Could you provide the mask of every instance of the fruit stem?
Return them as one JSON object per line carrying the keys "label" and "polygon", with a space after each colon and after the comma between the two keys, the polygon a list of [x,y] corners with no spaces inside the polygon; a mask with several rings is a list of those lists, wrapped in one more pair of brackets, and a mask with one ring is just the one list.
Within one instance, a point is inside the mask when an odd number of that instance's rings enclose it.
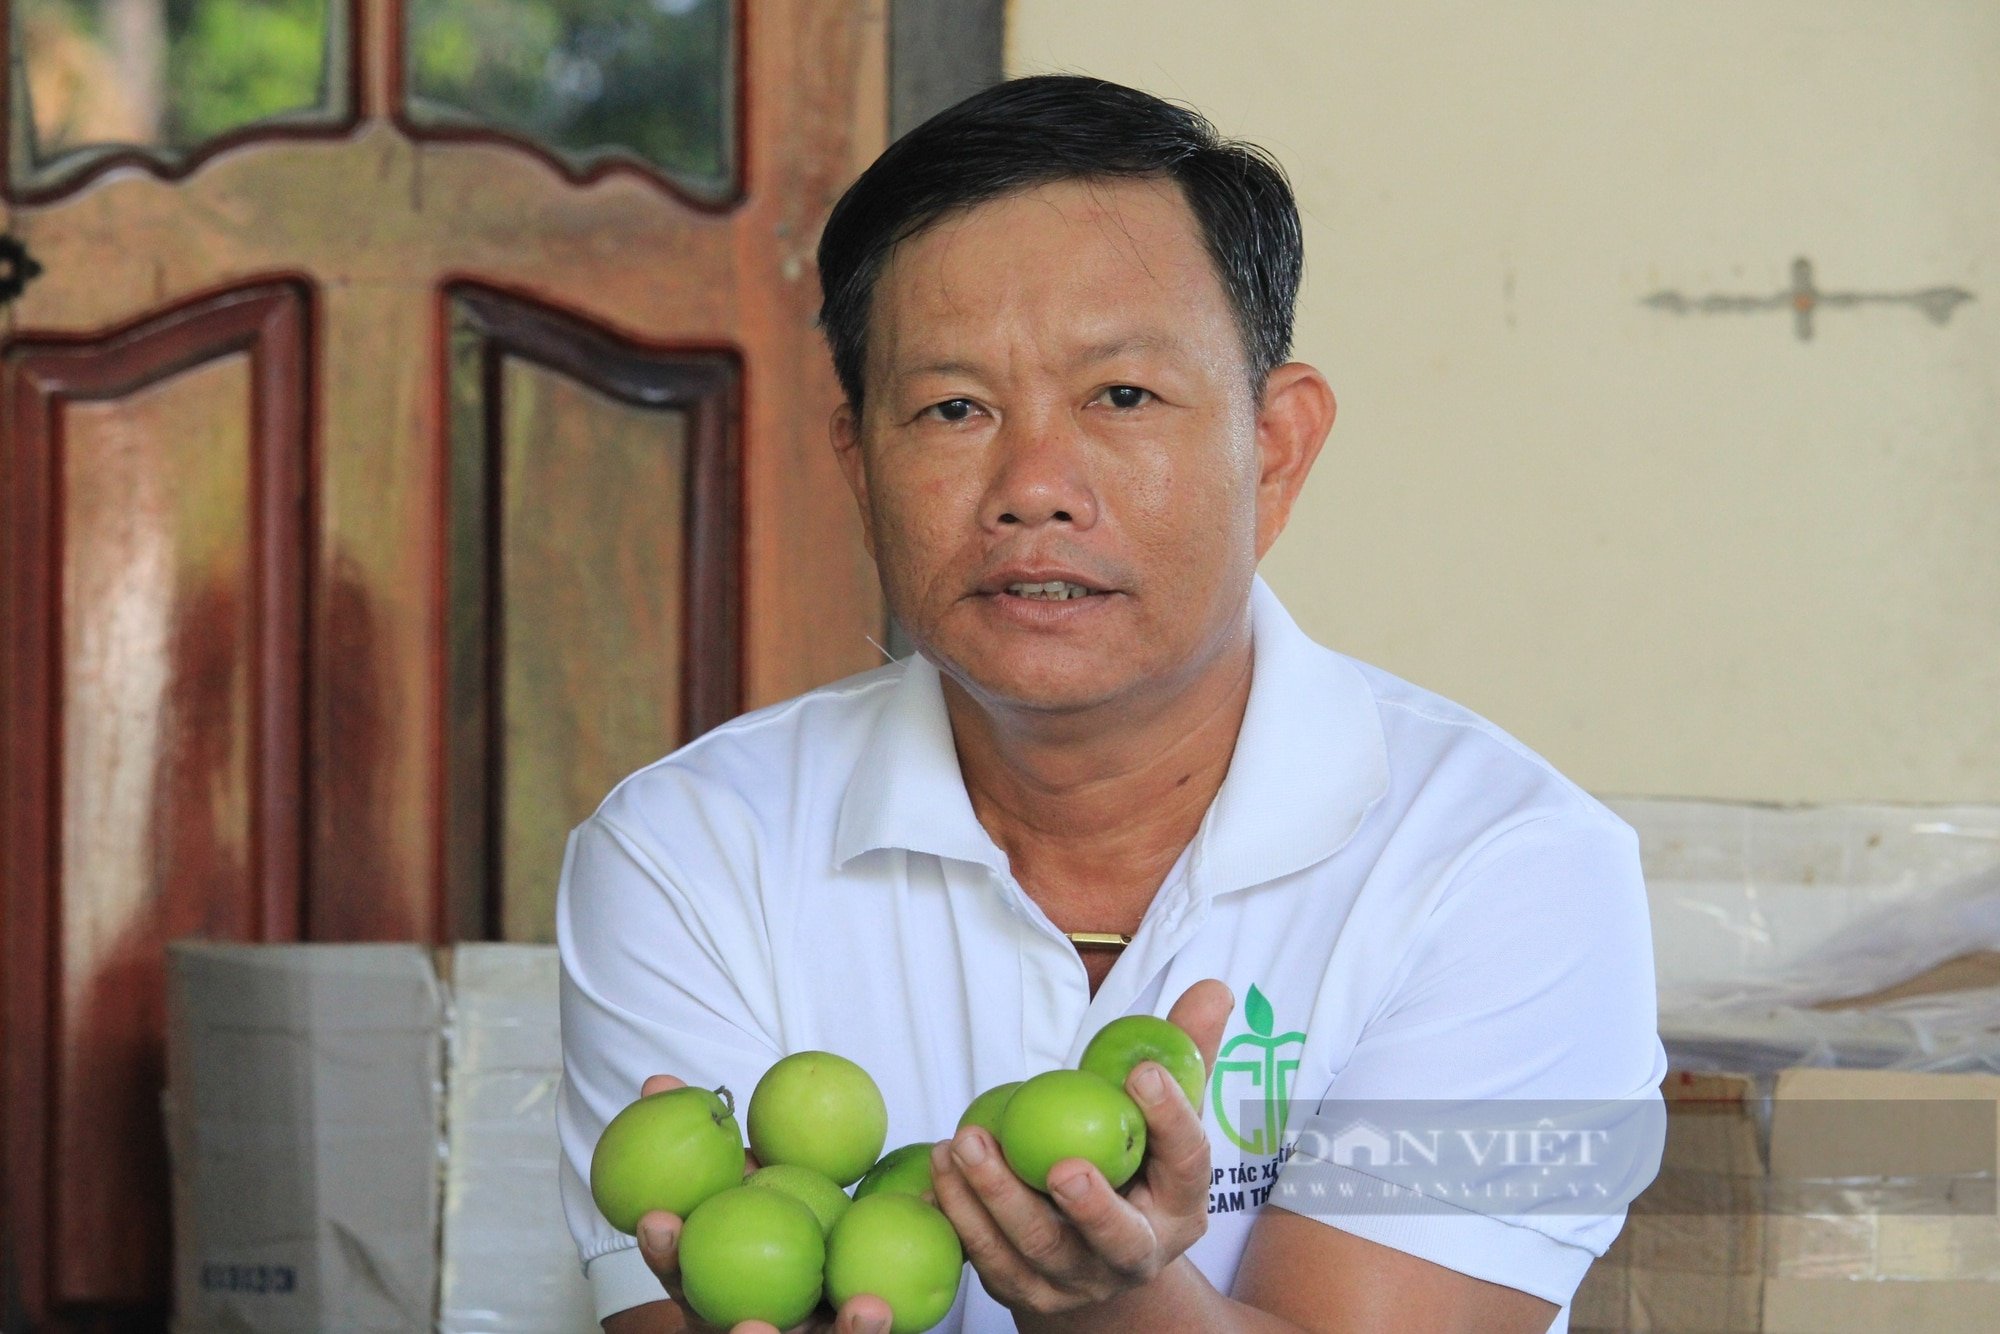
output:
{"label": "fruit stem", "polygon": [[726,1110],[723,1118],[715,1118],[717,1125],[723,1119],[734,1115],[734,1103],[733,1094],[727,1086],[717,1086],[713,1093],[723,1102]]}

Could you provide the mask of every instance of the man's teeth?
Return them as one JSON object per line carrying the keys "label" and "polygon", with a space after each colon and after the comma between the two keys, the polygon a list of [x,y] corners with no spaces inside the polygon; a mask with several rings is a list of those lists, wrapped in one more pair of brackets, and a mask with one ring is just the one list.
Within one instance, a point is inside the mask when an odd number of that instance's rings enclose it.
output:
{"label": "man's teeth", "polygon": [[1045,583],[1019,583],[1008,585],[1006,591],[1017,596],[1050,600],[1062,600],[1086,596],[1091,591],[1080,585],[1059,580]]}

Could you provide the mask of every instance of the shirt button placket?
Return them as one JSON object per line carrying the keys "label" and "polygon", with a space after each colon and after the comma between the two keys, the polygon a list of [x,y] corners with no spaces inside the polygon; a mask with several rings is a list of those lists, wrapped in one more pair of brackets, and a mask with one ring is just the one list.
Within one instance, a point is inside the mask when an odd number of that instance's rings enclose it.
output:
{"label": "shirt button placket", "polygon": [[[1065,1064],[1073,1064],[1083,1042],[1104,1024],[1127,1013],[1133,1000],[1147,989],[1166,970],[1178,952],[1198,933],[1207,916],[1207,903],[1192,900],[1184,886],[1171,890],[1179,899],[1155,921],[1144,923],[1127,952],[1095,998],[1090,1001],[1086,1017],[1088,1033],[1078,1035],[1078,1046]],[[1168,1005],[1178,997],[1163,998]]]}
{"label": "shirt button placket", "polygon": [[1064,1066],[1072,1041],[1085,1016],[1090,1001],[1088,979],[1072,946],[1038,915],[1024,891],[1009,878],[1001,882],[1013,897],[1021,922],[1020,950],[1023,1054],[1030,1074]]}

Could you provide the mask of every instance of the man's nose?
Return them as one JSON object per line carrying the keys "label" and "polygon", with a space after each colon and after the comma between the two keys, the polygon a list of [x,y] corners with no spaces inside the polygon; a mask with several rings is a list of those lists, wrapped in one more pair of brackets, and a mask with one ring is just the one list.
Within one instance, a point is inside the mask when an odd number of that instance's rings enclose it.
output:
{"label": "man's nose", "polygon": [[1070,423],[1044,419],[1035,422],[1009,423],[994,437],[999,460],[982,507],[982,522],[990,528],[1018,525],[1032,527],[1052,522],[1066,523],[1077,528],[1088,528],[1097,521],[1097,505],[1083,446]]}

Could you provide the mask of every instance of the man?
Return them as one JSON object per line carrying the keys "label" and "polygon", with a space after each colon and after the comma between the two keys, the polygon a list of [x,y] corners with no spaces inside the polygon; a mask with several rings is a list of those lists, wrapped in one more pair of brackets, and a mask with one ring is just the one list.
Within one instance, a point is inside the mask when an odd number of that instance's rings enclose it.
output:
{"label": "man", "polygon": [[[1287,359],[1302,245],[1283,174],[1188,111],[1119,86],[1064,76],[1003,83],[944,113],[885,151],[833,210],[820,249],[824,323],[845,397],[831,430],[886,597],[919,654],[734,721],[626,780],[570,839],[558,911],[566,1069],[560,1113],[567,1209],[609,1332],[680,1329],[672,1215],[648,1215],[637,1247],[598,1217],[584,1184],[595,1136],[643,1088],[728,1085],[739,1098],[787,1051],[827,1048],[860,1062],[884,1088],[892,1145],[933,1139],[935,1196],[962,1236],[972,1270],[947,1330],[1537,1331],[1566,1326],[1565,1302],[1658,1163],[1647,1121],[1665,1065],[1654,1027],[1649,931],[1633,831],[1510,737],[1461,707],[1307,640],[1256,575],[1331,427],[1335,400],[1319,372]],[[984,1130],[951,1131],[980,1090],[1067,1064],[1105,1021],[1133,1012],[1165,1014],[1193,1033],[1212,1067],[1205,1107],[1153,1093],[1143,1064],[1127,1086],[1146,1111],[1151,1149],[1144,1180],[1121,1195],[1081,1159],[1053,1168],[1048,1198],[1014,1181]],[[1355,1107],[1493,1107],[1524,1098],[1559,1107],[1626,1151],[1594,1160],[1595,1210],[1421,1200],[1431,1208],[1314,1207],[1315,1192],[1383,1185],[1390,1170],[1345,1140]],[[1553,1169],[1482,1158],[1481,1191],[1517,1200]],[[880,1300],[857,1296],[833,1326],[847,1334],[888,1328]],[[1084,932],[1131,938],[1121,950],[1074,942]]]}

